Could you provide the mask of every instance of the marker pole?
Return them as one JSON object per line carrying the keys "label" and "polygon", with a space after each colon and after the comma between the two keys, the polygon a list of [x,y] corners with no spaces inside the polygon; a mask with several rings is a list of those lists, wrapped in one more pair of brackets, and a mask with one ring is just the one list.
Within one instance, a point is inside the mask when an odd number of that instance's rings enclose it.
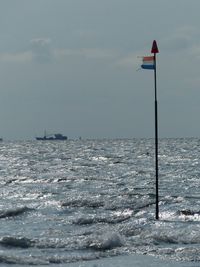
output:
{"label": "marker pole", "polygon": [[157,94],[157,74],[156,69],[157,71],[156,60],[156,54],[159,52],[158,49],[156,41],[154,39],[151,52],[154,54],[154,76],[155,94],[155,165],[156,183],[156,207],[155,216],[156,220],[159,220],[159,195],[158,170],[158,111]]}
{"label": "marker pole", "polygon": [[156,69],[156,54],[154,54],[155,65],[154,74],[155,92],[155,164],[156,182],[156,218],[158,221],[159,217],[159,192],[158,187],[159,189],[158,182],[158,112],[157,91],[157,86]]}

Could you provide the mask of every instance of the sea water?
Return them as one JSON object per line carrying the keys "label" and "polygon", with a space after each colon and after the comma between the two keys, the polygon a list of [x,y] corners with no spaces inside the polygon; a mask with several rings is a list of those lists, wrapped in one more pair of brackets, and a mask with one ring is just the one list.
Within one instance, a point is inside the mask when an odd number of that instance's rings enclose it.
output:
{"label": "sea water", "polygon": [[183,262],[200,262],[200,140],[194,138],[182,139],[159,139],[159,220],[155,220],[155,170],[154,139],[85,140],[4,142],[0,143],[0,263],[21,266],[36,265],[45,265],[54,266],[62,264],[85,263],[98,259],[111,259],[115,256],[134,255],[149,255],[161,259]]}

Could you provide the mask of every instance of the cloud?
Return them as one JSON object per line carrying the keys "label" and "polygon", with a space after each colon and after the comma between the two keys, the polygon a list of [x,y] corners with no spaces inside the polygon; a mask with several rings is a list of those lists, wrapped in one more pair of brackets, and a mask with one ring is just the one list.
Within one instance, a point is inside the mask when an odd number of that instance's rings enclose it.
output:
{"label": "cloud", "polygon": [[53,52],[51,46],[51,40],[47,38],[35,38],[37,39],[32,39],[30,43],[31,43],[31,49],[32,55],[34,60],[40,63],[46,63],[51,61],[53,57]]}
{"label": "cloud", "polygon": [[138,58],[138,55],[140,54],[132,53],[127,55],[126,55],[122,57],[121,57],[117,60],[115,65],[119,67],[131,68],[135,68],[138,69],[140,67],[141,59]]}
{"label": "cloud", "polygon": [[187,36],[174,36],[165,40],[164,41],[163,47],[164,47],[171,51],[183,50],[188,48],[189,47],[191,43],[191,39]]}
{"label": "cloud", "polygon": [[149,52],[142,50],[137,50],[137,51],[130,53],[122,55],[122,54],[118,57],[115,63],[116,68],[117,67],[135,70],[139,70],[141,66],[142,62],[142,57],[145,56],[150,55],[150,52]]}
{"label": "cloud", "polygon": [[6,62],[10,62],[14,63],[14,62],[18,63],[22,63],[29,62],[32,60],[32,53],[29,51],[25,52],[13,53],[4,53],[0,54],[0,61]]}
{"label": "cloud", "polygon": [[192,58],[194,63],[195,63],[195,62],[199,64],[200,56],[200,44],[199,42],[190,47],[189,54]]}
{"label": "cloud", "polygon": [[55,55],[57,59],[70,56],[76,56],[83,57],[87,59],[106,59],[113,58],[116,56],[116,52],[112,50],[103,49],[93,48],[82,48],[78,49],[58,49],[55,51]]}
{"label": "cloud", "polygon": [[53,49],[50,44],[52,44],[51,43],[50,39],[35,39],[31,40],[31,46],[28,51],[20,51],[16,53],[4,53],[0,54],[0,61],[9,62],[18,62],[18,63],[35,61],[39,63],[47,63],[52,61],[53,60],[57,60],[59,61],[68,57],[79,57],[83,59],[90,60],[112,60],[117,58],[118,57],[118,53],[116,51],[107,49],[91,48],[70,49],[64,48],[66,49]]}
{"label": "cloud", "polygon": [[183,27],[179,28],[178,28],[173,31],[172,34],[162,40],[161,41],[161,45],[163,48],[168,50],[178,52],[176,51],[181,51],[187,49],[188,49],[193,45],[196,40],[198,33],[196,29],[192,27],[188,26]]}
{"label": "cloud", "polygon": [[87,29],[82,30],[84,29],[75,31],[75,34],[77,34],[81,41],[93,41],[91,40],[96,39],[97,35],[97,33],[95,31]]}

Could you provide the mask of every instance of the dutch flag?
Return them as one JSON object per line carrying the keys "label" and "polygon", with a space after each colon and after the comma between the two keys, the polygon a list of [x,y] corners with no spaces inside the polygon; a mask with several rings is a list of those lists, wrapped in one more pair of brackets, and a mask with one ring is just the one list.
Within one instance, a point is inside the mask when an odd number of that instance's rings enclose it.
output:
{"label": "dutch flag", "polygon": [[144,56],[143,58],[143,62],[141,66],[142,69],[151,69],[149,70],[155,69],[155,63],[154,56]]}

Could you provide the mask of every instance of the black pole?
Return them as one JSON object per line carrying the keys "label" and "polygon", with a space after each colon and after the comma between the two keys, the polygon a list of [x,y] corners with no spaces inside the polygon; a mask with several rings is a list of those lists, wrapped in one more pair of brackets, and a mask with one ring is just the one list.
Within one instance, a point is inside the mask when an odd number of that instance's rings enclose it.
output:
{"label": "black pole", "polygon": [[159,220],[159,202],[158,181],[158,118],[157,101],[157,85],[156,68],[156,53],[154,53],[154,63],[155,65],[154,70],[154,74],[155,92],[155,163],[156,181],[156,215],[155,213],[156,220]]}

